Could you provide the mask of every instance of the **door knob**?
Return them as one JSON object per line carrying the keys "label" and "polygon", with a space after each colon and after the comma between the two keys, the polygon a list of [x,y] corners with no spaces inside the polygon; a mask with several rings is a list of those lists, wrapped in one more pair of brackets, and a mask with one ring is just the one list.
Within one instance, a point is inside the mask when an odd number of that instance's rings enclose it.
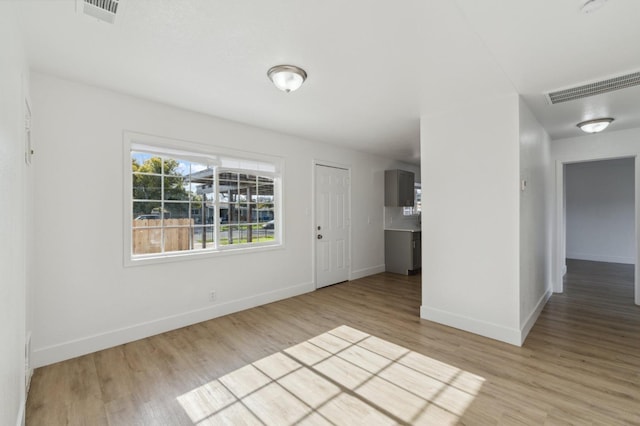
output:
{"label": "door knob", "polygon": [[324,237],[320,234],[318,234],[317,236],[317,240],[318,238],[319,240],[323,238]]}

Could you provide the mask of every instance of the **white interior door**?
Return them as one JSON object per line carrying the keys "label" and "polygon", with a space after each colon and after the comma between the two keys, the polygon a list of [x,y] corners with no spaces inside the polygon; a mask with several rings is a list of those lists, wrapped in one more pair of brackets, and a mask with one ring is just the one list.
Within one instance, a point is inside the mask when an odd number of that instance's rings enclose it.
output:
{"label": "white interior door", "polygon": [[318,288],[345,281],[349,279],[350,253],[349,184],[349,170],[321,165],[315,165],[315,213],[316,227],[315,231],[316,275],[316,287]]}

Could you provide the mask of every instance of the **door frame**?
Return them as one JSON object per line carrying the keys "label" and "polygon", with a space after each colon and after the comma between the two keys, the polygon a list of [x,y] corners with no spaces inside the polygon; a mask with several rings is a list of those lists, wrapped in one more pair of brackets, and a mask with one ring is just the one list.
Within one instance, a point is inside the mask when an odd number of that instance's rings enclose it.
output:
{"label": "door frame", "polygon": [[316,257],[316,198],[316,166],[322,166],[342,169],[347,171],[349,181],[347,191],[347,198],[348,232],[348,280],[352,280],[352,232],[353,232],[351,220],[352,214],[351,208],[352,174],[352,170],[350,165],[331,161],[313,159],[311,173],[312,177],[311,181],[312,187],[311,192],[312,196],[311,231],[310,236],[312,244],[311,256],[312,274],[312,281],[315,289],[318,289]]}
{"label": "door frame", "polygon": [[566,164],[627,158],[634,158],[634,190],[635,246],[636,254],[634,272],[634,301],[636,305],[640,305],[640,235],[639,231],[640,219],[640,158],[636,153],[625,155],[594,155],[578,156],[567,159],[560,159],[555,161],[555,226],[556,230],[554,243],[555,253],[553,265],[553,273],[554,277],[553,292],[562,293],[564,289],[563,278],[566,273],[566,189],[564,174],[564,168]]}

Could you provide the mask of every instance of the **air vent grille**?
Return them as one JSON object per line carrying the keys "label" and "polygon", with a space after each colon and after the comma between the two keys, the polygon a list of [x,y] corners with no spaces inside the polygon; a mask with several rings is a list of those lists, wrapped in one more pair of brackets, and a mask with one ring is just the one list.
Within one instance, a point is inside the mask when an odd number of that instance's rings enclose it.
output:
{"label": "air vent grille", "polygon": [[113,24],[115,21],[116,14],[121,0],[83,0],[82,10],[84,13],[105,22]]}
{"label": "air vent grille", "polygon": [[548,93],[547,96],[551,104],[559,103],[583,98],[621,89],[640,85],[640,72],[633,73],[613,78],[592,83],[576,87]]}

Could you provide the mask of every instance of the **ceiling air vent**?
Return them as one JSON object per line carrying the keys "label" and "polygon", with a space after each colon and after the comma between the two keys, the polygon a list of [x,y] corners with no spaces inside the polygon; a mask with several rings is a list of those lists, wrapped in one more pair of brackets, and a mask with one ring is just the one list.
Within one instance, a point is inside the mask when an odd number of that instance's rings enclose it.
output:
{"label": "ceiling air vent", "polygon": [[120,0],[78,0],[78,10],[85,14],[111,24],[115,23],[116,16],[120,2]]}
{"label": "ceiling air vent", "polygon": [[640,72],[636,72],[630,74],[587,84],[571,88],[548,93],[547,98],[551,104],[555,104],[587,97],[634,86],[640,85]]}

